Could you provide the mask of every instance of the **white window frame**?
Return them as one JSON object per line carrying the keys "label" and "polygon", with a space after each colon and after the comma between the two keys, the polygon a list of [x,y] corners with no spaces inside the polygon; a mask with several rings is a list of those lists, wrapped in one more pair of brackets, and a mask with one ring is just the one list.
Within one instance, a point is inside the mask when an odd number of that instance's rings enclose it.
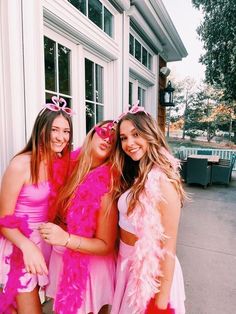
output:
{"label": "white window frame", "polygon": [[[77,146],[82,139],[80,135],[81,128],[79,126],[78,119],[78,115],[81,116],[82,110],[82,106],[75,105],[78,104],[82,104],[79,100],[79,96],[77,83],[79,78],[79,52],[78,45],[75,44],[75,43],[54,31],[46,26],[44,26],[44,36],[45,36],[58,43],[70,49],[71,51],[71,56],[70,71],[71,69],[70,77],[71,83],[70,81],[71,91],[71,107],[76,113],[77,114],[72,117],[73,122],[74,136],[73,140],[74,146]],[[44,93],[46,93],[45,84],[45,70],[44,73]]]}

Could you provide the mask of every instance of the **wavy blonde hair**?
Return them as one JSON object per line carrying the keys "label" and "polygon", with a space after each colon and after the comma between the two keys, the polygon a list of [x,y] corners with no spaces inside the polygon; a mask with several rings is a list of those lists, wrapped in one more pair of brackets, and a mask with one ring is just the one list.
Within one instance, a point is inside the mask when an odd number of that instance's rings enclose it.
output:
{"label": "wavy blonde hair", "polygon": [[[185,192],[183,188],[179,172],[178,170],[174,169],[167,155],[166,151],[171,154],[163,134],[155,120],[150,115],[143,112],[138,112],[134,114],[128,113],[117,123],[116,132],[117,141],[113,153],[113,167],[115,168],[119,175],[114,178],[113,187],[113,201],[117,201],[120,195],[130,188],[130,199],[128,212],[131,212],[139,200],[139,197],[143,190],[148,174],[154,166],[158,166],[166,175],[174,186],[179,195],[182,204],[185,197]],[[130,121],[134,126],[140,136],[147,141],[148,145],[146,154],[142,157],[140,161],[134,161],[123,151],[120,136],[120,126],[123,121]]]}
{"label": "wavy blonde hair", "polygon": [[[65,220],[66,214],[76,189],[83,181],[87,175],[92,169],[93,160],[92,151],[92,139],[94,135],[96,126],[102,126],[113,121],[111,120],[106,120],[99,123],[90,130],[87,135],[80,150],[80,152],[75,162],[75,166],[72,171],[72,172],[67,180],[60,189],[58,193],[57,198],[53,206],[57,209],[57,219],[61,220]],[[103,165],[104,164],[108,163],[110,159],[110,155],[103,161]]]}

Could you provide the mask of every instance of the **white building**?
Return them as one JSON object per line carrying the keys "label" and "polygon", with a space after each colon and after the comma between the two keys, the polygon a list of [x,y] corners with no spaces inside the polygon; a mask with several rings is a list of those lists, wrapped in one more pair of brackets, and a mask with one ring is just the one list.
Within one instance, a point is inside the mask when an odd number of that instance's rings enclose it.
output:
{"label": "white building", "polygon": [[160,69],[168,62],[180,60],[188,54],[161,0],[48,0],[0,0],[0,112],[1,176],[11,157],[24,146],[30,135],[35,118],[42,105],[53,95],[64,97],[76,113],[74,117],[74,140],[75,146],[79,145],[90,127],[99,120],[107,118],[113,118],[139,99],[141,104],[159,120],[160,124],[164,124],[165,116],[165,107],[161,108],[159,101],[159,89],[165,87],[166,81],[165,77],[160,76]]}

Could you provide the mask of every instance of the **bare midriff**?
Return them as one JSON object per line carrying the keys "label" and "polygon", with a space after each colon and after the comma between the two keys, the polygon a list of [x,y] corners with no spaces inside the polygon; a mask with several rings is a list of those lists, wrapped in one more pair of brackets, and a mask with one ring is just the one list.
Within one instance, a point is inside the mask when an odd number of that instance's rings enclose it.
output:
{"label": "bare midriff", "polygon": [[134,246],[135,243],[138,239],[136,235],[129,232],[121,228],[120,229],[120,237],[121,241],[128,245],[133,246]]}

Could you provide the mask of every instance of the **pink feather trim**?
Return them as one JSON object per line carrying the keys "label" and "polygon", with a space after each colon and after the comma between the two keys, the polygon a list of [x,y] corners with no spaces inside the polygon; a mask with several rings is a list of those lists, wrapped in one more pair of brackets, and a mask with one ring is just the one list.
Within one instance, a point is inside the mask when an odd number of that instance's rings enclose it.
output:
{"label": "pink feather trim", "polygon": [[[100,209],[101,199],[103,195],[109,191],[110,177],[110,167],[103,165],[93,170],[88,174],[83,183],[78,186],[71,206],[68,211],[67,220],[68,232],[74,234],[91,238],[94,236],[96,230],[97,220],[97,214]],[[75,314],[80,307],[83,301],[83,297],[86,287],[88,273],[89,257],[85,254],[67,249],[64,254],[63,259],[63,272],[55,302],[55,311],[59,314]]]}
{"label": "pink feather trim", "polygon": [[[20,278],[25,274],[23,257],[22,253],[20,249],[13,245],[13,250],[11,254],[7,257],[7,261],[10,265],[10,270],[8,274],[8,279],[3,292],[0,293],[0,313],[4,313],[8,314],[12,313],[10,310],[10,306],[15,304],[15,298],[18,293],[18,289],[25,288],[29,282],[24,285],[20,282]],[[14,215],[8,215],[0,219],[0,226],[13,229],[13,228],[17,228],[27,237],[29,237],[32,231],[28,226],[27,220],[29,219],[26,215],[24,218],[17,217]]]}
{"label": "pink feather trim", "polygon": [[155,167],[149,172],[145,187],[145,188],[140,197],[140,205],[137,205],[130,216],[131,221],[135,227],[136,233],[138,240],[135,244],[135,250],[132,263],[130,281],[129,305],[132,310],[132,314],[143,314],[149,301],[160,290],[160,282],[156,279],[162,275],[160,264],[160,260],[164,259],[165,254],[165,250],[162,249],[160,243],[166,238],[159,213],[157,209],[159,203],[164,199],[160,189],[160,179],[163,178],[167,180],[166,176],[159,168]]}

